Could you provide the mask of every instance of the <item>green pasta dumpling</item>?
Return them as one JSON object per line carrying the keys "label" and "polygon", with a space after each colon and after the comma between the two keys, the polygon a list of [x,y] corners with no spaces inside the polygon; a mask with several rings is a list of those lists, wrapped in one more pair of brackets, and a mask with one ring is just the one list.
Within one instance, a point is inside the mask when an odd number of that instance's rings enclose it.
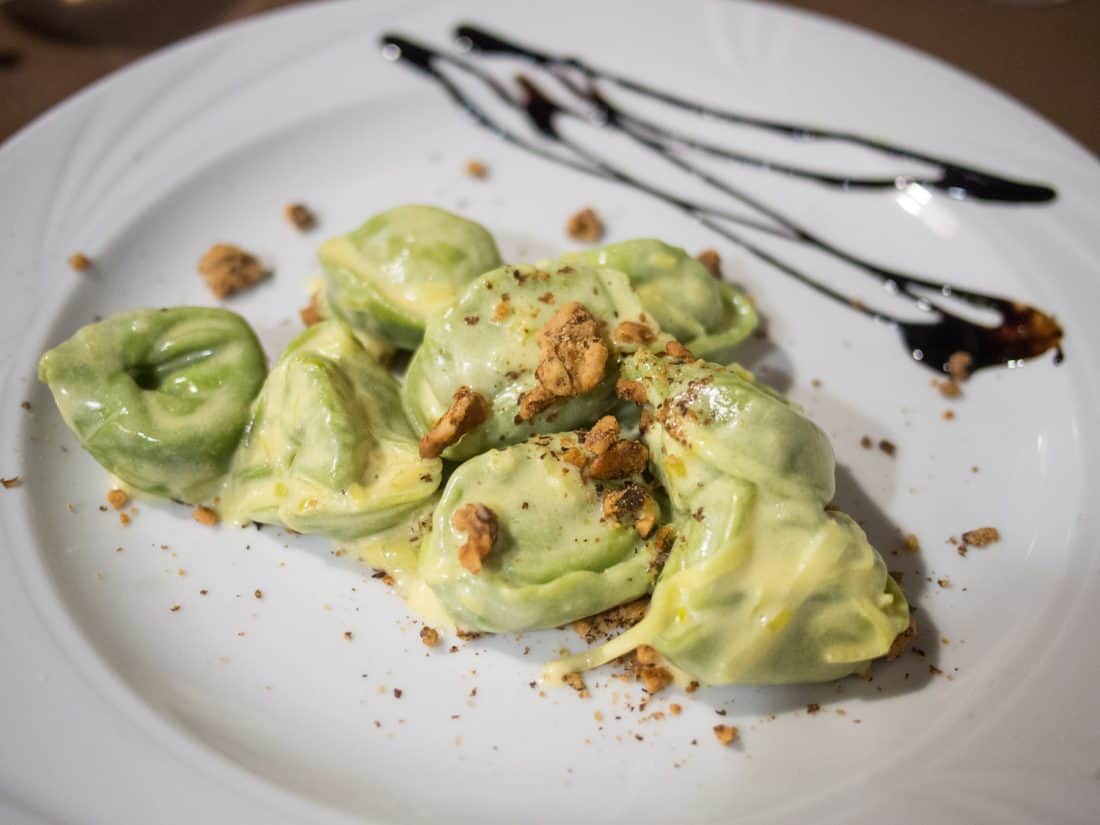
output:
{"label": "green pasta dumpling", "polygon": [[651,238],[642,238],[612,244],[598,249],[575,252],[563,256],[563,261],[577,261],[618,270],[628,276],[645,309],[654,316],[664,331],[675,338],[700,357],[716,359],[728,354],[731,349],[750,334],[757,324],[757,315],[751,300],[744,294],[726,282],[713,276],[701,263],[681,249]]}
{"label": "green pasta dumpling", "polygon": [[906,600],[860,527],[845,514],[825,508],[834,491],[834,457],[825,435],[785,400],[757,384],[746,371],[701,362],[683,363],[639,351],[624,364],[625,392],[642,401],[653,417],[644,435],[653,465],[671,500],[676,536],[643,622],[603,647],[554,665],[560,673],[599,664],[646,643],[694,678],[707,683],[775,684],[832,680],[864,668],[870,660],[885,655],[910,622]]}
{"label": "green pasta dumpling", "polygon": [[646,462],[645,448],[638,442],[619,440],[616,420],[607,416],[587,434],[544,435],[501,450],[491,450],[465,462],[452,475],[435,512],[433,528],[420,549],[419,572],[458,626],[471,631],[514,632],[555,627],[641,597],[651,588],[658,541],[658,506],[641,476]]}
{"label": "green pasta dumpling", "polygon": [[318,253],[325,274],[326,296],[332,311],[355,328],[368,333],[383,343],[401,349],[415,349],[421,340],[426,323],[450,306],[467,283],[501,264],[498,250],[492,235],[480,225],[437,207],[404,204],[373,216],[356,230],[323,243]]}
{"label": "green pasta dumpling", "polygon": [[48,384],[63,418],[85,448],[100,464],[128,485],[148,493],[195,503],[208,499],[222,479],[247,421],[251,404],[265,377],[267,360],[252,330],[240,316],[220,308],[178,307],[169,309],[142,309],[121,313],[82,328],[73,337],[44,354],[38,364],[39,378]]}
{"label": "green pasta dumpling", "polygon": [[325,321],[310,328],[293,341],[270,374],[254,404],[247,430],[235,457],[221,507],[224,516],[239,523],[254,522],[281,524],[303,533],[320,533],[343,540],[366,536],[412,518],[426,505],[439,485],[442,467],[438,460],[419,458],[416,440],[403,415],[396,380],[366,352],[349,327],[339,321]]}
{"label": "green pasta dumpling", "polygon": [[581,265],[560,264],[543,269],[525,265],[501,267],[472,282],[448,310],[428,325],[423,343],[411,360],[402,391],[405,409],[416,430],[424,436],[421,445],[425,453],[459,461],[491,448],[522,442],[533,434],[557,432],[588,425],[616,405],[614,390],[621,353],[662,341],[657,323],[644,310],[623,273]]}

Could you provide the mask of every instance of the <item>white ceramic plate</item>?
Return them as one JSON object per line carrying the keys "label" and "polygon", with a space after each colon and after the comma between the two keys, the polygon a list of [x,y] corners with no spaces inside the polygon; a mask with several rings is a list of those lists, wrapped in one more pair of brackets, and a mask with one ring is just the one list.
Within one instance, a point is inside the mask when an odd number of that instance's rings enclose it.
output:
{"label": "white ceramic plate", "polygon": [[[227,821],[516,822],[1087,822],[1100,810],[1100,659],[1094,633],[1100,621],[1098,396],[1100,168],[1085,151],[1022,107],[942,65],[860,31],[769,6],[734,3],[509,3],[498,1],[416,8],[381,3],[309,5],[203,35],[108,78],[47,115],[0,149],[1,475],[24,477],[23,487],[0,491],[3,533],[0,561],[0,820],[94,823]],[[742,357],[805,406],[833,438],[840,466],[840,502],[862,521],[918,606],[925,659],[912,653],[864,681],[798,688],[704,690],[689,698],[666,690],[639,714],[640,688],[599,677],[592,699],[527,686],[570,633],[477,640],[454,655],[421,647],[417,623],[394,594],[320,540],[197,526],[184,509],[144,500],[129,528],[99,510],[109,481],[64,428],[34,370],[38,354],[96,316],[134,306],[211,302],[194,269],[209,244],[224,239],[257,251],[277,269],[273,281],[230,303],[258,328],[274,353],[294,333],[317,240],[406,200],[439,203],[490,226],[510,259],[541,257],[571,247],[561,227],[579,206],[596,206],[614,239],[654,234],[694,250],[715,245],[767,316],[772,346],[751,345]],[[425,79],[379,58],[378,33],[392,28],[443,46],[454,23],[470,20],[638,77],[660,87],[769,116],[843,127],[1056,185],[1058,201],[1037,207],[982,205],[935,195],[919,204],[899,193],[846,194],[740,169],[735,179],[821,233],[882,262],[1026,300],[1056,312],[1067,329],[1066,361],[980,372],[951,405],[928,386],[931,373],[907,360],[895,332],[823,299],[665,206],[621,187],[556,168],[502,143],[467,120]],[[960,558],[947,539],[982,524],[999,527],[1002,542]],[[303,237],[284,224],[281,206],[297,198],[317,209],[323,228]],[[826,165],[855,162],[841,149],[785,147]],[[741,747],[720,748],[710,730],[720,720],[741,728]],[[795,249],[790,255],[825,278],[852,277]],[[77,249],[96,260],[94,272],[77,275],[64,262]],[[471,181],[462,171],[471,156],[491,165],[489,181]],[[863,434],[897,443],[896,457],[859,447]],[[920,554],[896,554],[899,530],[920,537]],[[785,144],[748,131],[741,145],[764,151]],[[642,719],[675,700],[685,707],[679,718]]]}

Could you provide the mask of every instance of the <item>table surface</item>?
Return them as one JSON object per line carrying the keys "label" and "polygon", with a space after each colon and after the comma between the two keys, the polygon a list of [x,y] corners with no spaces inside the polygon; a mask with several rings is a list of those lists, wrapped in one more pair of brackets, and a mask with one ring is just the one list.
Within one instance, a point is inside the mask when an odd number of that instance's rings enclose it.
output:
{"label": "table surface", "polygon": [[[1031,0],[817,0],[790,0],[786,3],[871,29],[945,60],[989,82],[1048,118],[1092,151],[1100,155],[1100,0]],[[46,34],[41,21],[29,26],[26,19],[36,5],[57,5],[59,0],[13,0],[0,11],[0,141],[6,138],[45,110],[100,77],[169,42],[211,26],[289,4],[297,0],[161,0],[157,3],[133,4],[138,10],[129,16],[129,27],[113,22],[104,36],[84,33],[82,43],[63,33]]]}

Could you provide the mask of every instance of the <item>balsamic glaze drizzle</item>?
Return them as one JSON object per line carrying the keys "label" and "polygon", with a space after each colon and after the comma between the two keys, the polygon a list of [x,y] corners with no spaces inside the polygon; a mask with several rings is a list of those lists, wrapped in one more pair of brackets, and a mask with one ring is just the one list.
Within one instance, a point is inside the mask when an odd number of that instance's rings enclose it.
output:
{"label": "balsamic glaze drizzle", "polygon": [[842,177],[791,166],[726,150],[679,134],[673,135],[651,121],[631,115],[630,119],[639,125],[663,131],[685,145],[740,162],[846,189],[867,188],[893,188],[913,183],[942,190],[956,198],[972,197],[977,199],[1018,203],[1034,203],[1051,201],[1057,197],[1056,190],[1046,185],[1016,181],[901,146],[847,131],[826,129],[765,119],[702,104],[661,91],[621,75],[594,67],[577,57],[563,57],[541,52],[472,25],[459,25],[454,32],[462,45],[473,51],[491,55],[507,55],[524,59],[550,71],[560,78],[562,69],[573,69],[591,81],[602,80],[627,90],[704,117],[761,129],[800,140],[827,140],[855,145],[880,153],[938,167],[939,177],[924,179],[904,175],[881,179]]}
{"label": "balsamic glaze drizzle", "polygon": [[[675,145],[846,188],[897,187],[913,182],[948,190],[955,198],[964,193],[977,199],[1035,203],[1053,199],[1055,190],[1009,180],[858,135],[766,121],[697,104],[593,68],[576,58],[558,58],[514,44],[471,26],[461,26],[456,33],[468,47],[480,52],[519,56],[548,71],[570,92],[597,112],[594,116],[563,106],[544,93],[530,76],[516,76],[523,95],[518,99],[494,77],[470,62],[397,35],[382,36],[384,57],[405,63],[433,79],[465,113],[502,139],[543,158],[581,172],[612,180],[660,199],[811,288],[870,317],[896,326],[913,358],[934,369],[946,371],[951,354],[961,351],[971,354],[971,370],[1017,362],[1056,349],[1056,364],[1060,359],[1061,327],[1045,312],[1017,302],[905,274],[874,264],[838,247],[736,187],[694,165],[673,149]],[[594,81],[603,80],[685,110],[801,138],[843,141],[940,167],[940,177],[925,181],[903,176],[885,181],[841,178],[770,163],[703,144],[664,129],[660,124],[630,114],[600,94]],[[595,154],[557,129],[559,118],[570,118],[616,131],[719,192],[738,201],[766,219],[767,223],[708,204],[695,202],[645,182]],[[814,279],[732,230],[727,222],[806,245],[838,259],[877,279],[890,291],[939,318],[931,322],[915,322],[875,310]],[[539,136],[570,154],[549,150],[500,124],[440,69],[443,63],[478,79],[503,105],[523,113]],[[978,324],[954,314],[931,299],[928,292],[999,312],[1002,321],[996,328]],[[573,69],[585,77],[584,87],[562,69]]]}

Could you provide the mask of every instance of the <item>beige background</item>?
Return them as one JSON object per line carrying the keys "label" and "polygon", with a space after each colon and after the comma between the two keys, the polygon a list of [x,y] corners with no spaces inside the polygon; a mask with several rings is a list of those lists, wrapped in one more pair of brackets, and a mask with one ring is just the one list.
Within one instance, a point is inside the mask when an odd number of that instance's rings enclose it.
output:
{"label": "beige background", "polygon": [[[1039,1],[1030,3],[1010,0],[790,0],[785,4],[812,10],[874,30],[943,59],[986,80],[1049,118],[1095,153],[1100,153],[1100,0]],[[170,41],[217,24],[292,3],[296,0],[85,0],[84,7],[102,7],[98,13],[89,10],[85,19],[58,20],[49,10],[65,4],[64,0],[12,0],[0,10],[0,141],[42,112],[99,77]]]}

